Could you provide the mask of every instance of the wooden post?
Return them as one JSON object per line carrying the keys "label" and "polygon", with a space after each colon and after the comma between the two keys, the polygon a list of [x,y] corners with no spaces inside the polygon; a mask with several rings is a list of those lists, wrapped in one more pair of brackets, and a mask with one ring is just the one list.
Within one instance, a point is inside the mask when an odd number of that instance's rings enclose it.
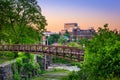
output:
{"label": "wooden post", "polygon": [[63,56],[64,58],[65,56],[65,51],[64,53],[65,49],[64,47],[63,49],[63,54],[62,52]]}
{"label": "wooden post", "polygon": [[72,56],[73,56],[72,52],[73,50],[71,48],[70,52],[71,50],[70,54],[70,58],[72,61]]}
{"label": "wooden post", "polygon": [[78,62],[80,62],[81,58],[80,60],[80,54],[78,52],[77,57]]}

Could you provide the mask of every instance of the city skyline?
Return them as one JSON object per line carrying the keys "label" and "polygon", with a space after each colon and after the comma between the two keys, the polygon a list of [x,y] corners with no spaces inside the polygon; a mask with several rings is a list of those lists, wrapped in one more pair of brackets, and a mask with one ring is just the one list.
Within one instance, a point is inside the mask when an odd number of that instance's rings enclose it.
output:
{"label": "city skyline", "polygon": [[42,10],[42,13],[46,18],[48,25],[46,26],[47,30],[54,31],[52,32],[57,32],[64,28],[64,23],[78,23],[81,29],[88,29],[90,27],[94,27],[96,30],[98,27],[102,27],[104,24],[108,23],[110,29],[116,29],[120,30],[120,15],[119,17],[120,11],[120,4],[119,6],[120,0],[38,0],[38,4],[39,4]]}

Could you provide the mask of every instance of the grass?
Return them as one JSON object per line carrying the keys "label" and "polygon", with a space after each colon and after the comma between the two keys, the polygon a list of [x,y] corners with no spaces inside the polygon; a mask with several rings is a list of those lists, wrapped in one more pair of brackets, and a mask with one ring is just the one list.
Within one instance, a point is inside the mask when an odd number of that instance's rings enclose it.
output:
{"label": "grass", "polygon": [[6,62],[10,61],[14,59],[13,57],[2,57],[4,56],[0,57],[0,64],[4,64],[2,63]]}
{"label": "grass", "polygon": [[32,80],[61,80],[62,78],[67,76],[70,72],[66,70],[62,69],[54,69],[51,71],[47,71],[43,74],[38,77],[31,79]]}

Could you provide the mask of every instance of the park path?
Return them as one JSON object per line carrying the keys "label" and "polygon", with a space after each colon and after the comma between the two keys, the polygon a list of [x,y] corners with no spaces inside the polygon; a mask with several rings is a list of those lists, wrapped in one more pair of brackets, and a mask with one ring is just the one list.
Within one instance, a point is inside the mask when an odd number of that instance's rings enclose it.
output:
{"label": "park path", "polygon": [[60,80],[64,77],[68,75],[71,71],[77,71],[81,69],[77,68],[77,66],[73,66],[65,64],[52,64],[52,65],[48,67],[47,72],[43,74],[39,77],[32,79],[33,80]]}

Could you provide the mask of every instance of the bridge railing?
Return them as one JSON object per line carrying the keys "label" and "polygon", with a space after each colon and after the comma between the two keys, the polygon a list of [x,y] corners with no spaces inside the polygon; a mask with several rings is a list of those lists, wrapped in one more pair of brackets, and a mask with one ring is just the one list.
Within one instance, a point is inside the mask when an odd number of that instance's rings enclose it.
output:
{"label": "bridge railing", "polygon": [[75,47],[61,46],[55,46],[45,45],[33,44],[35,45],[31,44],[27,45],[15,44],[11,45],[5,44],[4,45],[0,45],[0,51],[6,51],[21,52],[30,52],[41,53],[39,52],[44,53],[55,55],[58,56],[67,57],[71,59],[78,59],[79,60],[81,56],[84,56],[83,52],[85,52],[81,49],[79,49]]}

